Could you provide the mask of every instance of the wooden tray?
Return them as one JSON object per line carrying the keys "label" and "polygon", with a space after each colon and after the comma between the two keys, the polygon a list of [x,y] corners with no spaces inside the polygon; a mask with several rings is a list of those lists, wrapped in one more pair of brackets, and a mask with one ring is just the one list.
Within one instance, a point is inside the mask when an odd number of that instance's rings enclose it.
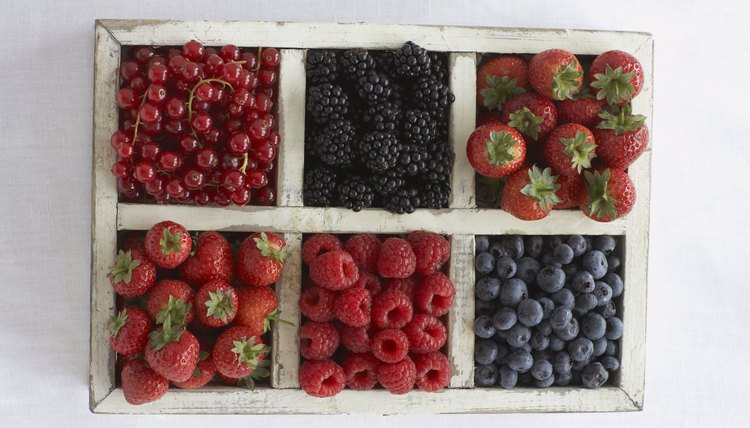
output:
{"label": "wooden tray", "polygon": [[[578,412],[641,410],[644,388],[650,170],[651,147],[628,169],[637,191],[637,204],[627,217],[606,224],[590,220],[578,211],[554,211],[542,221],[524,222],[499,209],[476,209],[474,173],[465,155],[465,142],[475,126],[476,64],[480,53],[534,53],[551,48],[566,49],[578,55],[595,55],[614,48],[632,53],[642,63],[647,79],[640,95],[633,102],[634,112],[647,115],[647,124],[652,131],[653,67],[653,41],[650,34],[625,32],[395,25],[244,22],[104,20],[96,22],[93,158],[93,206],[92,211],[90,410],[97,413],[174,413],[321,414],[356,413],[394,414],[411,413]],[[291,255],[276,289],[284,316],[299,325],[298,297],[301,285],[301,247],[302,233],[402,233],[423,229],[449,235],[453,244],[449,272],[458,292],[449,317],[448,357],[453,368],[450,388],[438,394],[415,391],[405,395],[393,395],[383,390],[361,391],[346,390],[332,398],[321,399],[308,396],[298,387],[299,347],[295,326],[274,325],[271,387],[249,390],[213,385],[198,391],[171,389],[160,401],[138,406],[128,405],[115,381],[115,353],[108,347],[105,323],[115,311],[115,296],[106,274],[114,260],[118,230],[144,230],[166,218],[183,224],[188,230],[271,231],[284,233]],[[109,169],[116,158],[108,139],[118,126],[118,108],[114,99],[119,86],[119,64],[123,45],[180,45],[193,38],[209,45],[266,46],[280,48],[279,121],[282,139],[278,162],[278,207],[208,207],[119,203],[115,181]],[[451,88],[456,97],[450,116],[451,141],[456,157],[452,178],[453,191],[448,209],[418,211],[410,215],[394,215],[382,209],[368,209],[356,214],[344,208],[303,208],[302,191],[304,153],[305,78],[304,59],[307,48],[342,48],[395,49],[410,39],[429,50],[449,52]],[[621,366],[615,385],[592,390],[581,387],[523,388],[473,388],[474,242],[474,234],[604,234],[625,236],[623,314],[624,334],[621,340]]]}

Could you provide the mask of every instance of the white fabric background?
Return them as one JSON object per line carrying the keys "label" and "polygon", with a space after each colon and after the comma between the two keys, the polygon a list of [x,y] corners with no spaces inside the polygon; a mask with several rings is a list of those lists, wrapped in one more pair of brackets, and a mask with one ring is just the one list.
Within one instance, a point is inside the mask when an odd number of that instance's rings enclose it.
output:
{"label": "white fabric background", "polygon": [[[748,302],[750,298],[748,202],[750,156],[748,149],[750,43],[747,36],[748,6],[743,2],[662,1],[658,5],[643,1],[475,1],[239,1],[185,3],[177,1],[11,0],[0,3],[0,162],[5,178],[0,188],[0,328],[0,426],[203,426],[209,423],[318,427],[335,423],[353,427],[376,426],[520,426],[748,426],[747,391],[750,356]],[[93,25],[95,18],[144,18],[325,21],[641,30],[655,34],[655,96],[646,392],[644,412],[625,414],[555,415],[475,415],[395,417],[350,416],[326,417],[192,417],[92,415],[88,409],[88,364]]]}

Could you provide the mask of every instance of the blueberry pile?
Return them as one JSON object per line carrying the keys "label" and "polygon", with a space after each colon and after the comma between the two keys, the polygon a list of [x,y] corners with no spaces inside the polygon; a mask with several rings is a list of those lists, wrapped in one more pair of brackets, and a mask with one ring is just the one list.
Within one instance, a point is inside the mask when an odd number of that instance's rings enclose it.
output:
{"label": "blueberry pile", "polygon": [[449,184],[454,155],[448,140],[448,112],[455,96],[449,91],[447,57],[445,53],[430,52],[411,42],[394,51],[369,51],[365,49],[333,50],[309,50],[306,59],[307,93],[306,103],[305,166],[303,197],[305,206],[342,206],[357,211],[370,207],[382,207],[394,213],[412,213],[417,208],[446,209],[451,190]]}
{"label": "blueberry pile", "polygon": [[475,386],[480,387],[500,386],[504,388],[519,386],[533,386],[543,388],[553,386],[582,385],[589,388],[599,388],[619,369],[618,342],[623,333],[623,321],[618,317],[615,301],[623,292],[623,281],[619,274],[621,261],[615,252],[617,241],[611,236],[522,236],[513,235],[496,237],[477,236],[475,266],[477,277],[475,288],[476,304],[474,331],[476,336],[475,349]]}

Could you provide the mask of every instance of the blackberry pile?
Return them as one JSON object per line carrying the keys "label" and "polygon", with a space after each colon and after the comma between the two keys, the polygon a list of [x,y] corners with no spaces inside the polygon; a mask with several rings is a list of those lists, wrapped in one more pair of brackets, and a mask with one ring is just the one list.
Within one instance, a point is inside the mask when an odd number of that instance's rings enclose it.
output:
{"label": "blackberry pile", "polygon": [[307,91],[307,111],[305,145],[305,175],[303,198],[306,206],[343,206],[356,211],[370,207],[382,207],[394,213],[412,213],[418,208],[438,209],[447,207],[450,194],[450,178],[454,156],[448,140],[448,111],[455,98],[448,86],[447,57],[445,53],[430,52],[411,42],[394,51],[369,51],[365,49],[333,50],[309,50],[306,59]]}

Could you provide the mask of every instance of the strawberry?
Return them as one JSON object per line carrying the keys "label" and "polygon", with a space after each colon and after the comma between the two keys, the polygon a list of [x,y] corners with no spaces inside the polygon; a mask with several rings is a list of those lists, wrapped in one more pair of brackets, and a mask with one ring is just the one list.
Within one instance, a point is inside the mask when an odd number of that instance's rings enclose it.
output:
{"label": "strawberry", "polygon": [[121,247],[124,251],[132,250],[136,250],[141,253],[145,254],[144,238],[145,234],[140,231],[131,231],[125,235],[124,241]]}
{"label": "strawberry", "polygon": [[612,221],[629,213],[632,209],[636,199],[635,188],[630,178],[624,171],[612,168],[608,168],[601,171],[585,171],[583,184],[579,192],[579,206],[585,215],[597,221],[604,222]]}
{"label": "strawberry", "polygon": [[156,277],[156,266],[141,252],[134,250],[122,251],[121,249],[116,256],[115,264],[111,267],[108,275],[115,292],[124,297],[134,297],[142,295],[152,288],[155,283]]}
{"label": "strawberry", "polygon": [[177,280],[160,280],[150,293],[146,302],[146,309],[148,313],[155,322],[159,324],[164,323],[167,318],[171,319],[173,325],[186,325],[190,323],[194,316],[194,309],[192,304],[193,296],[193,291],[187,283]]}
{"label": "strawberry", "polygon": [[571,98],[580,91],[583,85],[583,69],[577,58],[570,52],[558,49],[551,49],[539,53],[533,56],[529,64],[529,76],[531,85],[538,94],[554,100],[560,100]]}
{"label": "strawberry", "polygon": [[501,55],[490,60],[481,65],[477,73],[477,101],[479,105],[485,107],[490,110],[501,110],[505,102],[509,100],[512,96],[525,92],[529,89],[528,75],[528,66],[525,60],[521,57],[513,55]]}
{"label": "strawberry", "polygon": [[644,123],[645,116],[631,114],[631,106],[627,104],[619,108],[611,108],[600,114],[601,121],[594,133],[598,146],[597,153],[610,167],[624,170],[629,166],[646,150],[649,140],[649,130]]}
{"label": "strawberry", "polygon": [[522,168],[509,177],[502,194],[500,205],[502,209],[522,220],[538,220],[547,216],[554,205],[560,202],[555,192],[560,188],[556,182],[557,176],[553,176],[551,168],[546,168],[542,171],[535,165],[535,166]]}
{"label": "strawberry", "polygon": [[216,374],[216,370],[211,353],[211,347],[206,343],[200,342],[200,348],[197,365],[191,377],[187,380],[183,382],[172,382],[177,387],[183,389],[197,389],[201,388],[210,382]]}
{"label": "strawberry", "polygon": [[173,326],[170,318],[167,318],[162,326],[149,334],[150,340],[145,351],[145,356],[148,363],[154,371],[171,381],[184,382],[190,379],[197,365],[199,354],[199,342],[193,334],[181,326]]}
{"label": "strawberry", "polygon": [[121,374],[121,380],[123,393],[126,401],[131,404],[138,405],[157,400],[167,393],[169,385],[169,381],[164,377],[158,374],[146,365],[142,359],[132,359],[124,364]]}
{"label": "strawberry", "polygon": [[502,122],[502,111],[491,111],[480,114],[476,121],[476,128],[490,123],[496,123]]}
{"label": "strawberry", "polygon": [[600,54],[592,63],[588,73],[589,80],[594,94],[598,100],[604,100],[611,105],[622,105],[627,103],[640,93],[644,82],[644,73],[643,68],[638,60],[628,53],[617,50],[612,50]]}
{"label": "strawberry", "polygon": [[534,93],[524,93],[515,96],[508,101],[503,108],[502,115],[502,122],[505,123],[519,131],[524,137],[526,142],[530,143],[542,140],[554,129],[557,123],[557,111],[551,100]]}
{"label": "strawberry", "polygon": [[573,123],[581,124],[592,130],[599,122],[599,114],[602,110],[602,103],[589,95],[585,97],[576,97],[572,99],[568,99],[557,101],[555,103],[558,115],[558,124]]}
{"label": "strawberry", "polygon": [[262,341],[258,336],[254,335],[252,329],[242,326],[235,326],[226,330],[220,334],[214,345],[213,356],[214,363],[218,372],[223,375],[232,378],[243,378],[253,373],[253,372],[270,349]]}
{"label": "strawberry", "polygon": [[231,247],[228,241],[218,232],[211,231],[200,234],[198,238],[194,254],[189,257],[180,267],[180,273],[183,279],[194,286],[199,286],[213,279],[220,279],[226,282],[230,282],[233,275],[233,255]]}
{"label": "strawberry", "polygon": [[202,285],[193,298],[193,306],[199,319],[205,324],[211,327],[221,327],[227,325],[235,318],[238,307],[238,299],[236,291],[228,283],[221,279],[214,279]]}
{"label": "strawberry", "polygon": [[526,144],[521,134],[509,126],[499,123],[492,123],[478,127],[470,136],[466,148],[467,156],[470,163],[479,174],[492,178],[498,178],[506,176],[516,171],[523,164],[526,154]]}
{"label": "strawberry", "polygon": [[260,336],[270,329],[270,320],[275,320],[279,321],[278,300],[276,295],[272,289],[267,287],[241,287],[237,289],[239,305],[237,314],[234,322],[237,325],[248,327],[254,336]]}
{"label": "strawberry", "polygon": [[578,195],[580,190],[582,178],[578,175],[569,175],[567,176],[558,176],[557,183],[560,187],[555,193],[561,201],[559,203],[554,205],[552,209],[559,209],[578,208]]}
{"label": "strawberry", "polygon": [[171,221],[164,221],[154,225],[146,234],[145,245],[146,253],[151,260],[158,266],[169,269],[176,267],[186,260],[190,254],[192,247],[192,239],[184,227]]}
{"label": "strawberry", "polygon": [[116,315],[109,318],[108,328],[110,332],[109,343],[113,350],[122,355],[135,355],[142,352],[148,341],[148,335],[151,329],[151,321],[147,313],[135,307],[125,307]]}
{"label": "strawberry", "polygon": [[596,155],[596,146],[593,134],[589,129],[579,124],[570,123],[561,125],[553,130],[547,139],[544,152],[546,161],[555,173],[562,175],[579,175],[583,169],[591,168],[591,161]]}
{"label": "strawberry", "polygon": [[261,232],[252,234],[242,242],[238,255],[237,266],[237,278],[244,284],[250,286],[267,286],[277,281],[281,274],[284,262],[288,255],[285,242],[283,238],[277,234]]}

